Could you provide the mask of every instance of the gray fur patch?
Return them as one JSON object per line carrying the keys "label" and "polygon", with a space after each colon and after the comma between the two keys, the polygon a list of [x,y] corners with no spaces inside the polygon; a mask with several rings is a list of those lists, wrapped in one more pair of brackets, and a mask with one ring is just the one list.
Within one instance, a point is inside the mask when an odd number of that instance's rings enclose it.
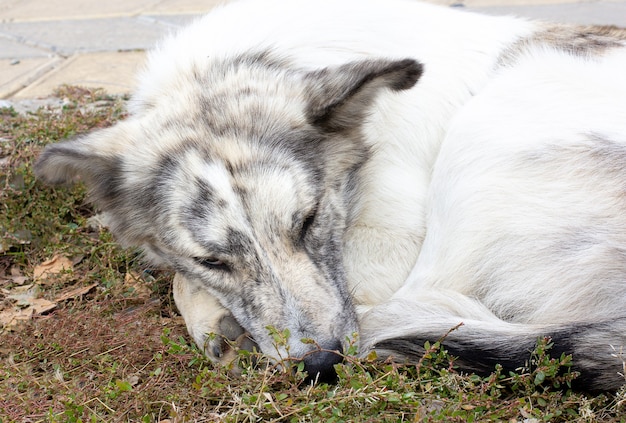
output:
{"label": "gray fur patch", "polygon": [[519,57],[538,47],[546,47],[566,52],[574,55],[590,57],[602,55],[608,50],[626,47],[626,29],[614,26],[586,26],[564,25],[546,25],[543,29],[530,36],[519,40],[501,53],[497,63],[501,66],[513,66]]}

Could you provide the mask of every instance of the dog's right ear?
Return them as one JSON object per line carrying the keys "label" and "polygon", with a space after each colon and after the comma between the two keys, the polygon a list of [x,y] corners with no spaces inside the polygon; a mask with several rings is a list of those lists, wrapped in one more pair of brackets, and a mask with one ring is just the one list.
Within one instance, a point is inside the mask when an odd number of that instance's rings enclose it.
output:
{"label": "dog's right ear", "polygon": [[35,164],[34,169],[37,177],[47,183],[54,185],[75,183],[79,181],[84,182],[88,188],[92,200],[102,207],[115,198],[121,181],[123,145],[125,140],[129,139],[129,124],[124,121],[112,127],[95,131],[87,135],[71,140],[49,145],[44,150]]}

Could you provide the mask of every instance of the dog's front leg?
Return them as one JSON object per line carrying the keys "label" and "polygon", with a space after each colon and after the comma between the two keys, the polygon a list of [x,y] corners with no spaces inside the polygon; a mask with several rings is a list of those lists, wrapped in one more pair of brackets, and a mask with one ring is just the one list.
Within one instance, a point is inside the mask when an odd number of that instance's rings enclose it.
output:
{"label": "dog's front leg", "polygon": [[236,350],[243,349],[252,351],[256,345],[247,332],[239,325],[230,312],[221,305],[217,299],[204,289],[198,281],[184,277],[177,273],[173,281],[173,292],[175,302],[186,324],[188,331],[200,349],[204,351],[205,355],[213,361],[227,366],[237,357]]}

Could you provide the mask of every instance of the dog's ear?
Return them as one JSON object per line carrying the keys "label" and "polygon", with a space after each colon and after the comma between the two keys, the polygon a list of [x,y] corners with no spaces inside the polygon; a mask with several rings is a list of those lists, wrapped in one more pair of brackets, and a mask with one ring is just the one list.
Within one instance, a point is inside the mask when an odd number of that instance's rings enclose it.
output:
{"label": "dog's ear", "polygon": [[95,131],[87,135],[71,140],[53,144],[47,146],[39,157],[34,167],[36,177],[51,185],[72,184],[80,181],[85,183],[89,190],[92,201],[96,202],[100,207],[107,208],[108,204],[114,200],[119,189],[123,148],[125,142],[130,136],[127,128],[131,125],[123,121],[112,127]]}
{"label": "dog's ear", "polygon": [[309,105],[308,115],[313,124],[329,132],[340,132],[353,129],[361,124],[377,94],[385,87],[395,91],[404,90],[413,87],[422,74],[423,66],[412,58],[402,60],[364,60],[350,63],[333,68],[328,68],[308,73],[305,78],[307,82]]}

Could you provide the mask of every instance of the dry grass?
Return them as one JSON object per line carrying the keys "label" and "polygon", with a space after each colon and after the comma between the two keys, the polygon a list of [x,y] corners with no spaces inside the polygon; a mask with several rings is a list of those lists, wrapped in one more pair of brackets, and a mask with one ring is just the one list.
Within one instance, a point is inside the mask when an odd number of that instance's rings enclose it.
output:
{"label": "dry grass", "polygon": [[[18,114],[13,108],[0,110],[0,311],[25,313],[38,300],[47,300],[54,308],[40,312],[35,308],[18,324],[5,325],[0,334],[0,422],[55,422],[114,421],[153,422],[222,421],[237,422],[270,421],[378,422],[383,421],[526,421],[589,421],[626,422],[626,389],[614,395],[587,396],[568,390],[570,357],[549,357],[549,341],[541,341],[529,359],[529,366],[513,374],[503,374],[498,368],[487,378],[456,373],[452,359],[436,344],[427,346],[427,352],[418,366],[405,366],[347,357],[344,365],[338,366],[339,382],[335,385],[306,386],[302,372],[285,362],[281,368],[265,364],[263,357],[240,356],[240,373],[213,366],[189,343],[183,324],[171,300],[170,274],[165,270],[144,268],[133,251],[121,251],[106,230],[91,227],[88,219],[95,213],[84,201],[83,187],[51,189],[35,182],[30,166],[43,145],[112,123],[123,116],[123,99],[108,97],[102,93],[67,86],[59,91],[60,105]],[[65,267],[43,278],[34,279],[44,261],[56,256],[69,258]],[[31,283],[37,290],[18,301],[14,294]],[[277,342],[284,342],[284,334],[276,333]]]}

